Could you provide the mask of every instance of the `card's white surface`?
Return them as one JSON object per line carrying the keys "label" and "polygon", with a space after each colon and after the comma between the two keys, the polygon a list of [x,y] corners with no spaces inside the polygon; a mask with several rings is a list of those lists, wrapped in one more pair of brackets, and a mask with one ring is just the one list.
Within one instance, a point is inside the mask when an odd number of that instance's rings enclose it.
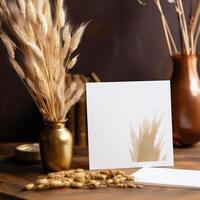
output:
{"label": "card's white surface", "polygon": [[156,186],[176,187],[181,188],[187,188],[200,189],[200,170],[187,170],[179,169],[161,168],[143,168],[132,174],[134,177],[136,183],[140,184]]}
{"label": "card's white surface", "polygon": [[[155,166],[173,166],[173,150],[172,139],[171,108],[170,81],[138,81],[136,82],[126,82],[86,83],[87,105],[89,152],[89,163],[90,169],[128,168],[136,167]],[[163,119],[158,133],[158,137],[162,136],[164,145],[160,153],[162,155],[166,154],[166,160],[162,161],[160,160],[144,162],[133,162],[133,161],[130,155],[131,139],[131,135],[130,133],[132,129],[139,135],[139,126],[144,119],[152,120],[155,114],[162,115]]]}

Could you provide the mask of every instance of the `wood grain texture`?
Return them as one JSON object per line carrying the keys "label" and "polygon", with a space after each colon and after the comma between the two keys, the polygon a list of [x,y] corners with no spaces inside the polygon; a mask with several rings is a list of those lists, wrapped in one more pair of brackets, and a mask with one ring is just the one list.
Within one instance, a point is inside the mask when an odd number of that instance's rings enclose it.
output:
{"label": "wood grain texture", "polygon": [[[130,199],[145,200],[150,198],[154,200],[162,199],[163,200],[170,200],[175,199],[179,200],[200,199],[200,190],[184,189],[180,189],[156,187],[146,187],[139,189],[118,189],[112,188],[92,190],[88,190],[64,189],[60,189],[40,192],[28,191],[22,191],[23,186],[33,180],[38,176],[42,174],[42,169],[40,165],[24,165],[16,162],[13,157],[14,149],[17,144],[2,144],[0,147],[0,200],[13,199],[48,200],[62,200],[66,199],[75,200],[83,199],[88,200],[104,200],[112,198],[116,200],[128,200]],[[175,168],[192,169],[200,169],[200,144],[199,144],[191,148],[185,149],[175,149]],[[88,169],[88,164],[87,149],[81,148],[74,148],[74,156],[72,166],[72,168],[83,168]],[[134,169],[128,169],[125,171],[129,174],[135,171]]]}

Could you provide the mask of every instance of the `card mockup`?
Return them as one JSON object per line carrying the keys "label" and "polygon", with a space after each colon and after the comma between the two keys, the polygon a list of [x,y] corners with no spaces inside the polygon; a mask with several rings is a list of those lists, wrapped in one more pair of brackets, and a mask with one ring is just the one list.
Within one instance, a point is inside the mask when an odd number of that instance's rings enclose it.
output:
{"label": "card mockup", "polygon": [[172,132],[171,106],[170,85],[170,81],[139,81],[137,82],[113,82],[91,83],[87,83],[86,87],[87,101],[88,132],[89,152],[89,163],[90,169],[102,169],[129,168],[153,166],[173,166],[173,155]]}

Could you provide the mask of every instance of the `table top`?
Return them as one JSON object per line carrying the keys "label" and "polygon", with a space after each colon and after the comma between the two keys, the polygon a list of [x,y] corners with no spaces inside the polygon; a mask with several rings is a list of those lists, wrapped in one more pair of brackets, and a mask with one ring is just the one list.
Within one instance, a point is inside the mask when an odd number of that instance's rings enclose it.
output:
{"label": "table top", "polygon": [[[175,199],[179,200],[200,199],[200,190],[184,189],[169,188],[161,187],[154,187],[146,186],[142,188],[137,189],[102,188],[93,190],[85,189],[60,189],[45,191],[22,191],[22,188],[28,183],[34,180],[35,178],[43,173],[41,165],[27,165],[21,164],[16,162],[13,157],[15,148],[17,144],[0,144],[0,200],[13,199],[17,199],[22,200],[26,199],[35,200],[62,200],[66,199],[71,200],[104,200],[112,198],[116,200],[127,200],[131,199],[144,200],[150,198],[154,200],[160,199],[165,200],[170,200]],[[175,149],[175,168],[190,169],[200,169],[200,143],[190,148],[182,149]],[[72,168],[81,168],[88,169],[88,161],[87,150],[82,148],[75,148],[73,157]],[[129,174],[135,171],[135,169],[127,169],[125,173]]]}

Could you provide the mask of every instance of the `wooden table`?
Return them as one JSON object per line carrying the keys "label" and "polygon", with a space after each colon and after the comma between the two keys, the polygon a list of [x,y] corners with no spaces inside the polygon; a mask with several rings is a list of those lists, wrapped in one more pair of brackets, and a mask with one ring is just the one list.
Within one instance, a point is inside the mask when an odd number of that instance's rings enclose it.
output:
{"label": "wooden table", "polygon": [[[146,200],[150,199],[155,200],[159,199],[166,200],[170,200],[174,199],[179,200],[200,199],[200,190],[184,189],[179,189],[159,187],[146,187],[139,189],[123,189],[111,188],[91,190],[81,189],[80,190],[74,189],[60,189],[48,191],[39,192],[33,191],[22,191],[23,186],[33,180],[37,176],[42,174],[42,169],[40,165],[25,165],[17,163],[13,158],[14,147],[18,144],[1,144],[0,147],[0,200],[15,199],[45,200],[90,200],[105,200],[109,199],[118,200],[126,200],[130,199],[142,200]],[[191,148],[185,149],[175,149],[175,168],[196,169],[200,169],[200,144],[199,144]],[[88,168],[88,158],[85,151],[82,149],[75,149],[75,153],[72,165],[73,168]],[[128,173],[132,173],[135,170],[131,169],[125,171]]]}

